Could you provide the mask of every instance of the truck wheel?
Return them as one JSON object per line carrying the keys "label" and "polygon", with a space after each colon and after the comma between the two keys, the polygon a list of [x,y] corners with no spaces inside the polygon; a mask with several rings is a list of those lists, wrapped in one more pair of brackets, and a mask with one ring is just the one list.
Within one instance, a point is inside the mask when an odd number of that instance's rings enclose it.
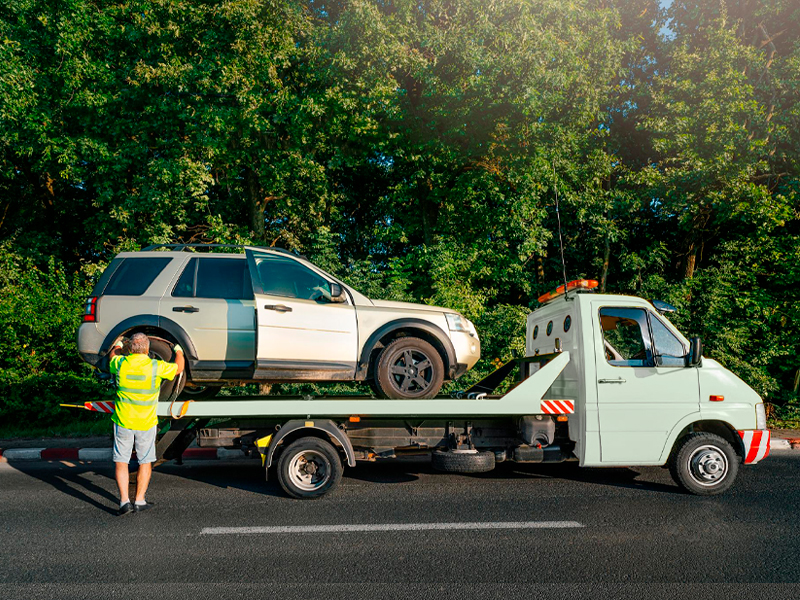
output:
{"label": "truck wheel", "polygon": [[393,341],[380,353],[375,371],[375,384],[382,397],[401,399],[432,398],[440,391],[444,378],[444,364],[437,350],[429,343],[421,339],[412,337],[403,337]]}
{"label": "truck wheel", "polygon": [[209,399],[215,397],[220,391],[222,387],[218,385],[214,386],[210,385],[205,386],[201,385],[193,385],[184,387],[180,395],[180,398],[186,400],[194,400]]}
{"label": "truck wheel", "polygon": [[488,451],[470,452],[472,451],[456,451],[437,449],[431,454],[432,465],[434,469],[444,472],[457,473],[478,473],[489,472],[495,468],[495,456],[494,452]]}
{"label": "truck wheel", "polygon": [[[160,388],[159,401],[166,402],[171,402],[180,395],[184,388],[186,382],[185,375],[185,371],[177,376],[172,380],[163,380]],[[150,357],[168,362],[174,362],[174,354],[172,346],[165,341],[161,339],[150,337]]]}
{"label": "truck wheel", "polygon": [[343,471],[341,459],[336,449],[331,443],[316,437],[304,437],[293,442],[282,452],[278,461],[277,472],[279,483],[289,496],[300,499],[307,499],[320,497],[333,490],[340,482]]}
{"label": "truck wheel", "polygon": [[671,474],[676,483],[685,490],[696,495],[715,495],[724,492],[733,485],[738,472],[739,458],[730,443],[718,435],[702,432],[698,432],[687,435],[679,441],[670,457],[669,466]]}

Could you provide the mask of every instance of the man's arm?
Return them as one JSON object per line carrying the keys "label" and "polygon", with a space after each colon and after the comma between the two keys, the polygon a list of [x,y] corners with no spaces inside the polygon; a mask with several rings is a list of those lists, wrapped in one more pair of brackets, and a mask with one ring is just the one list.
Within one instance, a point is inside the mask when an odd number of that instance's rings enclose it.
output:
{"label": "man's arm", "polygon": [[109,357],[112,358],[116,356],[121,356],[123,353],[123,342],[120,340],[115,343],[109,354]]}
{"label": "man's arm", "polygon": [[175,363],[177,367],[177,375],[184,371],[185,365],[185,358],[183,350],[180,345],[176,344],[174,348],[176,355],[175,359]]}

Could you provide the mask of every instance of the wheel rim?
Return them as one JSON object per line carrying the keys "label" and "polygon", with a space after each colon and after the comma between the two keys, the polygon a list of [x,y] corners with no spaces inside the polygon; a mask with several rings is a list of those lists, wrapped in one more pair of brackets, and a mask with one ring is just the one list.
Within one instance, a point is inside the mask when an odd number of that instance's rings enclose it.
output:
{"label": "wheel rim", "polygon": [[688,460],[688,471],[693,480],[700,485],[705,486],[712,486],[721,482],[727,474],[728,470],[728,459],[724,452],[717,447],[712,445],[705,445],[696,449],[690,456]]}
{"label": "wheel rim", "polygon": [[324,486],[330,477],[331,469],[330,461],[320,452],[313,450],[306,450],[295,455],[291,460],[289,466],[289,477],[293,485],[301,490],[309,492],[317,490]]}
{"label": "wheel rim", "polygon": [[427,355],[419,350],[411,349],[405,349],[400,352],[391,363],[390,372],[392,381],[397,390],[404,394],[417,395],[422,395],[431,387],[434,377],[433,364]]}

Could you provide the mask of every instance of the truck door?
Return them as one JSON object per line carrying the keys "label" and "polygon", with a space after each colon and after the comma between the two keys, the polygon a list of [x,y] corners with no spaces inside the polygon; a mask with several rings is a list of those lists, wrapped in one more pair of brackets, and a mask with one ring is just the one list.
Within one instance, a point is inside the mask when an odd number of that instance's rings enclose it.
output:
{"label": "truck door", "polygon": [[355,308],[350,298],[344,303],[331,302],[331,281],[292,256],[247,250],[256,304],[257,329],[256,340],[256,379],[281,380],[351,380],[355,375],[358,340]]}
{"label": "truck door", "polygon": [[608,463],[640,464],[659,461],[669,434],[677,422],[690,414],[699,412],[699,377],[697,369],[684,366],[688,349],[654,313],[639,307],[605,306],[595,303],[593,312],[598,403],[601,449],[601,462]]}

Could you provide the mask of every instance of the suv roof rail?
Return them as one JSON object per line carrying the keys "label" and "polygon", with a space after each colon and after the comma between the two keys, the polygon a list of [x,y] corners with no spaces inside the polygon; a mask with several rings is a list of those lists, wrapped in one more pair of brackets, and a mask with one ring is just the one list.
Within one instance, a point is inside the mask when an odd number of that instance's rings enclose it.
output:
{"label": "suv roof rail", "polygon": [[140,250],[143,251],[153,251],[162,248],[169,248],[179,252],[186,250],[188,248],[252,248],[273,251],[287,254],[308,260],[306,256],[297,252],[278,247],[252,246],[251,245],[204,243],[187,243],[183,244],[152,244]]}

